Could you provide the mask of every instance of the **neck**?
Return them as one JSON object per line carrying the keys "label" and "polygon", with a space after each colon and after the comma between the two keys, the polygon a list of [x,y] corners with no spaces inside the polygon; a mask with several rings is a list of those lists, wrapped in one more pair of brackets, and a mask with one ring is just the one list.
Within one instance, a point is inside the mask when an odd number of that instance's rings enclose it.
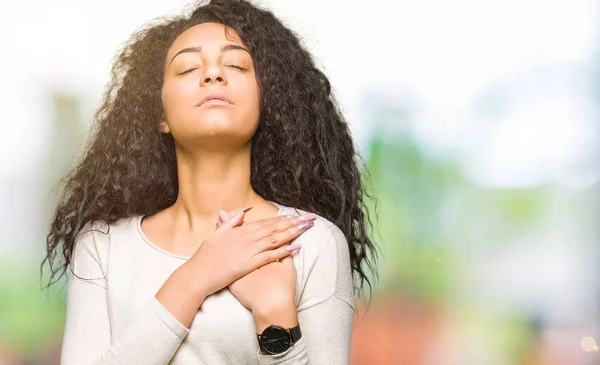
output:
{"label": "neck", "polygon": [[177,199],[171,209],[174,219],[189,221],[190,227],[194,227],[199,222],[216,221],[218,211],[222,209],[228,212],[241,209],[247,206],[253,205],[263,199],[253,191],[250,182],[250,144],[241,149],[236,151],[209,151],[195,152],[193,155],[182,151],[177,151],[178,182],[179,190]]}

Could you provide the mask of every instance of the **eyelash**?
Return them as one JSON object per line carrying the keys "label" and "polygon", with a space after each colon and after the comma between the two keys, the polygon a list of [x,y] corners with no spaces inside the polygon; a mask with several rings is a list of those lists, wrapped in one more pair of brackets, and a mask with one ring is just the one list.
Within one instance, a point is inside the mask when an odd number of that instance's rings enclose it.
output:
{"label": "eyelash", "polygon": [[187,70],[180,73],[178,74],[180,75],[184,75],[189,73],[195,70],[196,70],[196,68],[192,68],[192,69]]}
{"label": "eyelash", "polygon": [[[226,67],[228,67],[240,70],[241,71],[247,71],[247,69],[239,66],[233,65],[226,65]],[[179,75],[184,75],[189,73],[197,69],[198,68],[194,68],[187,70],[180,73]]]}

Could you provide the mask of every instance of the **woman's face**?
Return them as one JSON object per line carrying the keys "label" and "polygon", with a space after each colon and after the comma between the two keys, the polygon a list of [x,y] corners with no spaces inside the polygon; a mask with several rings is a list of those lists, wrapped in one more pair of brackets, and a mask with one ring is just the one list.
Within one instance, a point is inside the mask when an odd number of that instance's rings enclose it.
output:
{"label": "woman's face", "polygon": [[170,48],[166,59],[162,92],[162,100],[164,119],[161,128],[163,132],[172,134],[177,143],[186,148],[197,146],[208,148],[239,147],[244,145],[250,141],[258,125],[260,94],[250,53],[234,30],[217,23],[203,23],[189,28],[176,39]]}

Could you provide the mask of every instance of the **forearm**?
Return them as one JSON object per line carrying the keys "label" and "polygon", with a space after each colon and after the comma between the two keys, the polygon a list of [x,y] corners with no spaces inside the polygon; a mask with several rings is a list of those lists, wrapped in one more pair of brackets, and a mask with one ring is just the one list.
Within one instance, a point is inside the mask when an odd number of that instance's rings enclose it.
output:
{"label": "forearm", "polygon": [[293,300],[282,302],[276,302],[266,303],[257,308],[252,311],[253,316],[257,333],[261,333],[265,329],[272,324],[280,326],[284,328],[290,328],[296,326],[298,323],[298,316],[296,306]]}
{"label": "forearm", "polygon": [[189,328],[199,308],[207,296],[201,285],[198,282],[199,275],[193,262],[190,260],[175,270],[159,290],[155,296],[157,301],[181,323],[184,327]]}
{"label": "forearm", "polygon": [[[253,316],[257,332],[260,333],[265,329],[272,324],[282,327],[286,329],[294,327],[298,324],[298,315],[296,306],[294,300],[288,300],[281,302],[272,301],[263,303],[260,307],[253,310]],[[308,354],[301,338],[300,341],[295,344],[287,351],[278,355],[270,355],[263,351],[259,351],[259,363],[271,365],[276,364],[305,365],[309,365]]]}
{"label": "forearm", "polygon": [[300,311],[297,316],[302,332],[302,339],[282,355],[271,355],[259,354],[257,358],[260,365],[348,365],[349,359],[350,343],[354,312],[352,304],[333,296],[328,299],[311,307]]}
{"label": "forearm", "polygon": [[187,334],[189,330],[179,323],[154,297],[147,304],[137,312],[136,318],[128,325],[126,329],[117,333],[111,333],[110,316],[106,299],[106,289],[93,284],[88,280],[83,280],[71,275],[69,282],[67,308],[67,317],[61,353],[61,365],[113,365],[117,364],[140,365],[167,365]]}

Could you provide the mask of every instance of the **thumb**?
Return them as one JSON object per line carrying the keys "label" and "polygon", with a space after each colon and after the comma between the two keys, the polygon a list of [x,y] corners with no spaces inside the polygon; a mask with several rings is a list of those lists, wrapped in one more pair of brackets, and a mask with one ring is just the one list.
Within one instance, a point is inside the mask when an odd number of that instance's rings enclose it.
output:
{"label": "thumb", "polygon": [[281,259],[279,261],[290,268],[295,270],[296,269],[293,257],[296,252],[300,250],[301,247],[299,248],[288,255]]}
{"label": "thumb", "polygon": [[[232,215],[227,214],[224,210],[219,211],[219,216],[223,222],[216,231],[218,232],[236,227],[242,224],[245,213],[252,209],[252,207],[247,207]],[[225,215],[227,218],[223,219]]]}
{"label": "thumb", "polygon": [[234,214],[231,214],[231,217],[225,210],[221,209],[222,210],[219,210],[218,214],[221,221],[224,222],[231,218]]}

